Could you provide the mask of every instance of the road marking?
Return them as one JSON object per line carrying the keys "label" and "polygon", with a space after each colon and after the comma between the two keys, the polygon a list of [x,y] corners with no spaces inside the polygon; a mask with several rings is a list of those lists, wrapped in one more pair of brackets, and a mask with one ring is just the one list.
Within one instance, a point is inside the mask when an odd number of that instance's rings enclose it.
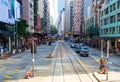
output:
{"label": "road marking", "polygon": [[9,80],[5,80],[2,82],[11,82]]}
{"label": "road marking", "polygon": [[[82,65],[84,69],[87,73],[91,73],[91,71],[80,59],[75,56],[76,57],[78,62]],[[77,55],[68,45],[64,42],[68,48],[72,51],[73,55]]]}
{"label": "road marking", "polygon": [[97,57],[92,56],[92,53],[89,53],[92,58],[97,62],[99,63],[100,58],[95,58]]}
{"label": "road marking", "polygon": [[8,75],[4,75],[5,78],[12,79],[12,77]]}
{"label": "road marking", "polygon": [[9,61],[7,61],[7,63],[11,64],[15,64],[13,62]]}
{"label": "road marking", "polygon": [[87,73],[91,73],[91,71],[82,61],[78,58],[77,60],[82,66]]}
{"label": "road marking", "polygon": [[17,72],[18,73],[22,72],[21,71],[20,69],[15,68],[15,69]]}
{"label": "road marking", "polygon": [[0,65],[1,68],[8,68],[6,66]]}
{"label": "road marking", "polygon": [[13,73],[9,73],[9,75],[13,75],[18,73],[20,72],[11,72]]}
{"label": "road marking", "polygon": [[52,58],[55,54],[55,52],[57,48],[58,44],[58,41],[57,43],[54,50],[52,54]]}

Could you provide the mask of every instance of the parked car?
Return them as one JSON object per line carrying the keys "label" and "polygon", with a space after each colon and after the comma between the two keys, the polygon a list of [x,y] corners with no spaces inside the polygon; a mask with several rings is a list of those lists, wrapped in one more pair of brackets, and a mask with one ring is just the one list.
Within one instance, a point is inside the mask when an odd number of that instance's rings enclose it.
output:
{"label": "parked car", "polygon": [[80,56],[83,56],[88,57],[89,55],[89,51],[88,47],[84,47],[86,46],[82,47],[81,46],[80,52]]}
{"label": "parked car", "polygon": [[75,43],[71,43],[70,47],[73,48],[77,47],[76,46],[76,44]]}

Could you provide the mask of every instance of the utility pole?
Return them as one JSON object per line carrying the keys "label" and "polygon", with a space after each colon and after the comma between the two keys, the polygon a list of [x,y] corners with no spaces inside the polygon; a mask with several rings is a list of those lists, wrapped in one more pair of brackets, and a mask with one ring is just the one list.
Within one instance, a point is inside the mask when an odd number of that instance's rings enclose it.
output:
{"label": "utility pole", "polygon": [[34,44],[35,46],[34,39],[32,36],[32,44],[31,49],[32,47],[31,51],[32,49],[32,73],[34,78],[34,72],[35,60],[34,56],[35,54],[35,50],[34,52],[35,49]]}
{"label": "utility pole", "polygon": [[101,58],[105,58],[103,56],[103,40],[101,40]]}
{"label": "utility pole", "polygon": [[107,40],[107,71],[106,76],[106,80],[108,80],[108,66],[109,56],[109,52],[110,42],[111,41]]}

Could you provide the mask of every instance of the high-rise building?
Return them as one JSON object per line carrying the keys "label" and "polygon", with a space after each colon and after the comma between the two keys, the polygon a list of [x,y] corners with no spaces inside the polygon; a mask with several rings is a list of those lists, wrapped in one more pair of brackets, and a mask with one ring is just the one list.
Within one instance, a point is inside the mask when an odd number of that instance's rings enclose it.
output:
{"label": "high-rise building", "polygon": [[0,0],[0,10],[1,8],[0,13],[1,13],[0,16],[0,50],[3,49],[7,51],[7,52],[9,51],[10,53],[12,48],[10,47],[13,45],[15,46],[16,42],[15,44],[15,37],[17,33],[16,32],[16,23],[17,19],[21,17],[21,11],[22,1],[20,0]]}
{"label": "high-rise building", "polygon": [[104,47],[106,50],[106,45],[105,47],[104,45],[108,44],[107,43],[106,39],[107,40],[111,41],[110,42],[110,49],[111,53],[113,50],[113,52],[117,50],[120,50],[120,0],[106,0],[104,4],[101,9],[100,16],[101,16],[100,19],[101,23],[100,32],[100,38],[101,36],[104,41],[102,42],[104,43],[103,46]]}
{"label": "high-rise building", "polygon": [[44,5],[43,18],[44,21],[43,22],[44,29],[45,33],[49,33],[50,31],[50,4],[49,0],[45,0],[43,1]]}
{"label": "high-rise building", "polygon": [[64,19],[65,13],[65,9],[63,7],[63,10],[61,10],[58,20],[58,24],[57,27],[58,33],[60,36],[64,36],[65,32],[64,34]]}
{"label": "high-rise building", "polygon": [[44,5],[42,0],[38,0],[37,4],[38,4],[37,17],[36,21],[37,19],[36,24],[35,28],[36,32],[41,33],[43,29],[43,17]]}
{"label": "high-rise building", "polygon": [[89,17],[92,13],[92,0],[81,0],[81,26],[80,30],[81,30],[80,34],[83,35],[85,35],[86,30],[85,25],[85,18]]}
{"label": "high-rise building", "polygon": [[57,23],[58,15],[58,0],[50,0],[50,15],[51,19],[50,23],[51,21],[51,25],[53,25],[57,27]]}
{"label": "high-rise building", "polygon": [[73,35],[76,36],[80,35],[80,31],[81,25],[80,27],[81,23],[81,0],[74,0],[74,4],[73,13],[74,18],[73,16]]}
{"label": "high-rise building", "polygon": [[28,25],[28,31],[31,33],[34,29],[34,17],[33,19],[34,15],[34,10],[33,1],[31,0],[22,0],[22,11],[23,19],[25,19],[27,21]]}
{"label": "high-rise building", "polygon": [[[72,24],[73,20],[72,22],[73,18],[73,12],[72,14],[73,8],[73,0],[66,0],[65,3],[65,21],[64,19],[65,23],[64,26],[65,30],[64,28],[65,33],[71,32],[72,31],[73,23]],[[67,33],[66,35],[68,35]]]}

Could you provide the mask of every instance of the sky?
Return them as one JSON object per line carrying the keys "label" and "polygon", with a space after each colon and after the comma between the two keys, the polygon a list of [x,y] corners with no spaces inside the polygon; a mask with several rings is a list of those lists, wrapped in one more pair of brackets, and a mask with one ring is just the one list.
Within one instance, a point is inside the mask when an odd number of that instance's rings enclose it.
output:
{"label": "sky", "polygon": [[58,10],[59,14],[60,12],[64,7],[65,3],[65,0],[58,0]]}

